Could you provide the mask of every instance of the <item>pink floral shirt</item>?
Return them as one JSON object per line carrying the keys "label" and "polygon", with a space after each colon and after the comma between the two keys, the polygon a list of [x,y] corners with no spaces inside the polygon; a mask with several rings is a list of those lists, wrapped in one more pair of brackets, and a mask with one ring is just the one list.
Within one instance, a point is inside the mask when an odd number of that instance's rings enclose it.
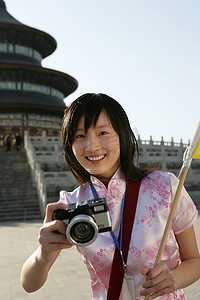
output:
{"label": "pink floral shirt", "polygon": [[[162,237],[176,189],[179,180],[172,173],[160,172],[157,171],[152,173],[147,178],[143,178],[140,188],[134,224],[130,244],[127,264],[129,273],[135,278],[136,300],[141,300],[145,298],[140,296],[141,286],[145,279],[141,274],[141,270],[146,267],[153,267]],[[104,300],[106,299],[115,247],[113,240],[109,232],[99,234],[95,242],[88,246],[84,247],[76,247],[82,255],[89,272],[91,280],[91,284],[94,300]],[[170,232],[168,237],[162,258],[162,261],[166,263],[170,269],[175,268],[180,262],[179,248],[175,236],[192,226],[197,215],[197,210],[194,204],[185,189],[183,188],[177,207]],[[106,197],[109,208],[112,224],[112,229],[115,235],[118,236],[120,224],[122,199],[125,191],[126,182],[122,174],[119,169],[114,175],[106,188],[103,183],[96,178],[91,176],[91,180],[99,197]],[[60,191],[60,200],[69,204],[79,201],[89,200],[94,198],[89,184],[87,183],[75,189],[73,192]],[[168,299],[185,300],[187,298],[183,290],[178,290],[173,293],[156,298],[161,300]],[[121,294],[120,299],[123,299]]]}

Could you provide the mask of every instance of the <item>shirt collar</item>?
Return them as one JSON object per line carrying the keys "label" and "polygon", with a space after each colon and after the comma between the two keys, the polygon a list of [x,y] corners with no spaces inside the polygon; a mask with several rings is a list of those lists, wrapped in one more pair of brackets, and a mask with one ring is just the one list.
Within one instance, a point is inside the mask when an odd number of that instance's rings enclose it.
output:
{"label": "shirt collar", "polygon": [[90,178],[90,179],[98,194],[106,194],[108,193],[113,195],[113,197],[115,197],[116,191],[117,190],[121,191],[120,192],[120,195],[117,195],[121,197],[121,194],[124,193],[126,182],[125,178],[120,168],[118,168],[118,169],[114,174],[110,180],[106,189],[106,187],[99,179],[91,175]]}

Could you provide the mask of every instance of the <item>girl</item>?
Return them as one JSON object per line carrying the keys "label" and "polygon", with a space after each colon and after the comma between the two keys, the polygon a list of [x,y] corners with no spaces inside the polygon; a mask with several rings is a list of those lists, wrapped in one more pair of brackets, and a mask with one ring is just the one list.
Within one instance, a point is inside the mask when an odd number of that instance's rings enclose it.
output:
{"label": "girl", "polygon": [[[54,220],[53,214],[56,209],[66,209],[68,204],[80,201],[94,199],[90,183],[91,183],[99,197],[107,198],[112,224],[112,230],[116,238],[119,233],[121,218],[122,201],[128,181],[135,181],[142,180],[139,192],[135,218],[130,241],[127,265],[127,269],[135,281],[136,299],[144,299],[148,294],[148,299],[177,299],[181,300],[187,299],[182,288],[186,287],[200,278],[200,259],[193,228],[194,221],[197,216],[197,211],[195,206],[184,188],[181,194],[162,258],[162,262],[157,266],[153,267],[175,192],[178,180],[173,174],[146,169],[137,168],[134,163],[134,154],[138,154],[138,148],[136,140],[130,126],[126,113],[118,102],[104,94],[85,94],[73,102],[65,111],[62,130],[64,155],[68,166],[80,185],[77,189],[72,192],[61,191],[59,203],[48,204],[45,219],[39,235],[39,247],[25,263],[22,269],[21,279],[24,289],[29,292],[37,291],[45,282],[49,271],[61,251],[72,246],[66,238],[66,227],[62,221]],[[109,232],[99,233],[96,240],[90,245],[82,247],[77,247],[84,259],[91,277],[91,285],[93,293],[93,299],[106,299],[107,295],[113,258],[116,246]],[[120,299],[124,299],[121,291]]]}

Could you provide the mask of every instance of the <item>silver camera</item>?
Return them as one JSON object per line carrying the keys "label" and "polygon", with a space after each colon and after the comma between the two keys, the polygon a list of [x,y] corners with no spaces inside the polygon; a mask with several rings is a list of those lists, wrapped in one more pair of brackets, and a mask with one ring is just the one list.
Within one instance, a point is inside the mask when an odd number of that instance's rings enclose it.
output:
{"label": "silver camera", "polygon": [[69,241],[73,244],[79,246],[85,246],[89,245],[95,241],[98,235],[98,233],[110,231],[111,229],[111,222],[108,205],[105,198],[100,198],[91,200],[69,204],[68,209],[64,210],[56,210],[54,213],[54,219],[61,220],[67,225],[66,230],[66,235]]}

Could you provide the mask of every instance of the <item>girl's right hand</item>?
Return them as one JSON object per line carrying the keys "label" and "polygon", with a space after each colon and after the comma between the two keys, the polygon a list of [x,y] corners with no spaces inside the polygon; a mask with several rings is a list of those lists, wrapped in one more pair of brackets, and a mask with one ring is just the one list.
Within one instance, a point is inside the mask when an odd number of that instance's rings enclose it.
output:
{"label": "girl's right hand", "polygon": [[68,240],[66,236],[66,226],[63,222],[63,221],[58,220],[54,220],[53,215],[55,210],[60,209],[66,209],[68,205],[67,204],[56,202],[58,203],[52,203],[48,204],[46,210],[46,214],[43,225],[40,229],[39,236],[38,238],[40,246],[38,250],[39,250],[37,254],[37,260],[41,263],[48,264],[48,262],[51,266],[63,248],[64,249],[70,248],[73,246]]}

